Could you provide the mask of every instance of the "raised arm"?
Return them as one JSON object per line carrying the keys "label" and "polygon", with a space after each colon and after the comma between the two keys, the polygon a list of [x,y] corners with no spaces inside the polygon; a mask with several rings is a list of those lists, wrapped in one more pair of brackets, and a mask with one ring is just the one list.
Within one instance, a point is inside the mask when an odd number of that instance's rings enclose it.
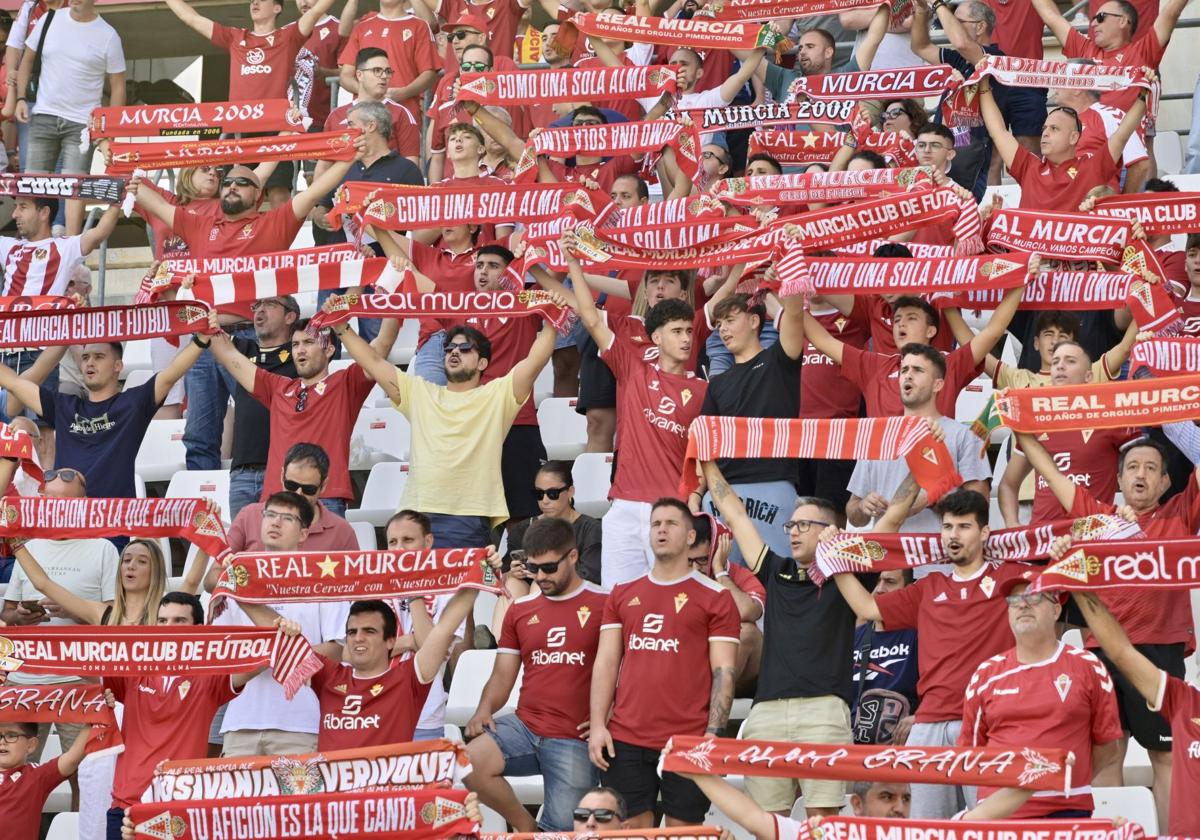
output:
{"label": "raised arm", "polygon": [[10,416],[16,416],[26,407],[32,408],[37,415],[42,415],[41,384],[51,371],[59,365],[68,348],[64,347],[51,347],[44,350],[32,367],[19,376],[11,369],[0,363],[0,386],[7,394],[7,402],[6,413]]}
{"label": "raised arm", "polygon": [[925,0],[914,0],[913,7],[913,24],[910,34],[911,51],[928,64],[937,64],[940,59],[940,49],[932,43],[929,30],[930,22],[930,11]]}
{"label": "raised arm", "polygon": [[[338,161],[331,164],[320,176],[316,177],[307,189],[293,197],[291,201],[291,207],[297,219],[302,221],[306,219],[319,202],[342,182],[354,161]],[[362,142],[361,136],[356,142],[356,146]]]}
{"label": "raised arm", "polygon": [[560,245],[574,289],[575,307],[581,321],[600,349],[605,350],[611,346],[614,339],[614,335],[597,308],[582,268],[572,251],[576,241],[574,234],[566,231],[560,239]]}
{"label": "raised arm", "polygon": [[[223,330],[212,336],[209,347],[214,357],[234,378],[246,391],[253,393],[257,369],[256,365],[236,350],[229,337]],[[215,309],[212,315],[214,324],[216,320]]]}
{"label": "raised arm", "polygon": [[1051,32],[1061,45],[1065,46],[1071,28],[1070,24],[1059,11],[1055,0],[1031,0],[1034,9]]}
{"label": "raised arm", "polygon": [[1052,457],[1035,436],[1025,433],[1016,433],[1015,438],[1029,464],[1043,477],[1060,505],[1068,512],[1073,509],[1076,493],[1076,486],[1073,481],[1059,471]]}
{"label": "raised arm", "polygon": [[139,176],[131,179],[128,184],[126,190],[134,195],[136,203],[143,208],[146,212],[155,217],[166,226],[173,229],[176,206],[170,203],[157,192],[144,183],[144,179]]}
{"label": "raised arm", "polygon": [[32,587],[53,601],[83,623],[91,625],[101,625],[108,603],[82,598],[49,577],[27,548],[24,543],[15,548],[15,555]]}
{"label": "raised arm", "polygon": [[84,757],[91,730],[91,724],[83,726],[69,749],[60,754],[57,760],[57,768],[60,775],[64,777],[72,776],[78,769]]}
{"label": "raised arm", "polygon": [[762,563],[766,547],[753,522],[748,515],[742,502],[729,486],[715,462],[705,461],[700,464],[705,481],[715,507],[731,530],[748,568],[753,572],[757,573]]}
{"label": "raised arm", "polygon": [[[185,573],[178,587],[179,591],[191,594],[200,594],[206,571],[208,570],[210,557],[203,549],[199,549]],[[215,512],[219,516],[219,507]]]}
{"label": "raised arm", "polygon": [[1154,23],[1154,33],[1164,50],[1169,42],[1178,20],[1189,0],[1164,0],[1160,6],[1159,13]]}
{"label": "raised arm", "polygon": [[990,79],[984,78],[979,84],[977,90],[982,118],[990,136],[1006,167],[1011,167],[1020,147],[1014,136],[1009,132],[1005,120],[996,103],[992,93]]}
{"label": "raised arm", "polygon": [[801,359],[807,343],[805,332],[805,310],[803,298],[796,296],[791,296],[782,299],[782,311],[777,320],[780,344],[787,356],[793,360]]}
{"label": "raised arm", "polygon": [[554,352],[557,335],[555,328],[546,321],[534,341],[526,358],[514,366],[512,370],[513,377],[512,382],[513,396],[520,403],[524,403],[532,394],[537,377],[549,362]]}
{"label": "raised arm", "polygon": [[820,352],[826,355],[836,364],[841,365],[843,360],[843,342],[833,337],[823,325],[806,311],[804,316],[804,333],[811,344]]}
{"label": "raised arm", "polygon": [[[155,400],[156,404],[165,400],[171,389],[186,373],[198,359],[203,351],[213,343],[211,338],[206,341],[197,335],[194,340],[190,340],[184,347],[172,360],[169,365],[155,375]],[[247,390],[254,389],[252,385]]]}
{"label": "raised arm", "polygon": [[720,88],[721,98],[727,103],[731,103],[749,80],[753,77],[755,72],[764,59],[765,55],[765,48],[760,47],[750,52],[748,56],[742,61],[738,70],[723,82]]}
{"label": "raised arm", "polygon": [[684,778],[693,781],[714,806],[734,820],[758,840],[776,840],[776,823],[773,815],[765,811],[747,794],[736,788],[719,775],[702,775],[680,774]]}
{"label": "raised arm", "polygon": [[[973,65],[977,64],[984,56],[985,52],[974,39],[969,36],[961,23],[955,16],[951,5],[943,3],[939,5],[936,14],[937,18],[950,42],[952,48]],[[921,0],[917,0],[913,9],[925,5]]]}
{"label": "raised arm", "polygon": [[[1001,301],[985,325],[969,342],[975,364],[981,364],[1004,335],[1020,304],[1025,286],[1019,286],[1007,291]],[[1038,261],[1036,257],[1031,262],[1031,274],[1036,271],[1034,263]]]}
{"label": "raised arm", "polygon": [[[447,603],[440,618],[416,653],[414,667],[418,680],[423,683],[429,683],[435,678],[443,663],[447,659],[458,628],[471,613],[479,590],[471,588],[461,588]],[[489,548],[489,559],[494,558],[497,572],[499,567],[499,559],[494,550]]]}
{"label": "raised arm", "polygon": [[1032,467],[1023,454],[1014,451],[1010,457],[1000,481],[998,488],[998,499],[1000,510],[1006,526],[1011,528],[1020,526],[1019,507],[1019,490],[1026,477],[1032,471]]}
{"label": "raised arm", "polygon": [[186,0],[166,0],[167,6],[183,23],[191,28],[207,40],[211,40],[214,29],[214,22],[194,11]]}
{"label": "raised arm", "polygon": [[346,322],[333,325],[334,334],[363,370],[366,375],[378,383],[393,402],[399,404],[401,396],[396,379],[396,368],[383,356],[376,352],[374,348],[353,331]]}
{"label": "raised arm", "polygon": [[887,510],[879,517],[872,531],[879,533],[893,533],[898,531],[911,513],[913,506],[921,492],[920,487],[910,473],[901,483],[889,504]]}
{"label": "raised arm", "polygon": [[[1138,98],[1122,119],[1117,128],[1109,138],[1108,143],[1108,149],[1113,160],[1119,166],[1122,162],[1125,146],[1141,122],[1146,113],[1149,90],[1142,88]],[[1147,67],[1148,75],[1152,75],[1152,71]]]}
{"label": "raised arm", "polygon": [[87,256],[110,236],[116,227],[121,209],[119,204],[112,204],[107,208],[93,227],[80,235],[80,251],[83,256]]}
{"label": "raised arm", "polygon": [[855,60],[860,70],[866,71],[871,69],[880,45],[884,37],[887,33],[890,19],[890,5],[880,5],[876,10],[866,31],[863,39],[855,53]]}
{"label": "raised arm", "polygon": [[296,24],[300,33],[306,36],[311,35],[317,24],[333,5],[333,0],[317,0],[312,7],[299,18]]}
{"label": "raised arm", "polygon": [[471,101],[463,101],[461,104],[479,127],[503,147],[512,160],[518,160],[526,148],[524,141],[516,135],[512,128],[486,109],[481,107],[479,103]]}

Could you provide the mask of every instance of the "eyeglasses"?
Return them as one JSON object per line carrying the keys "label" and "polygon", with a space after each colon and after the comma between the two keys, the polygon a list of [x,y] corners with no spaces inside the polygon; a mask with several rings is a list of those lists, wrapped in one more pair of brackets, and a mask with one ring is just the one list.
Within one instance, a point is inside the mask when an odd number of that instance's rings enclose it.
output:
{"label": "eyeglasses", "polygon": [[689,564],[698,565],[708,562],[709,558],[707,554],[704,554],[693,557],[689,556],[687,560]]}
{"label": "eyeglasses", "polygon": [[368,72],[373,74],[378,78],[384,79],[392,77],[396,71],[389,67],[371,67],[369,68],[362,68],[362,72]]}
{"label": "eyeglasses", "polygon": [[617,819],[617,813],[611,809],[603,808],[590,809],[586,808],[576,808],[573,812],[573,819],[577,822],[586,822],[593,816],[598,823],[607,823]]}
{"label": "eyeglasses", "polygon": [[1102,24],[1110,17],[1121,18],[1127,19],[1127,15],[1109,12],[1099,12],[1093,16],[1092,20],[1097,23]]}
{"label": "eyeglasses", "polygon": [[782,526],[784,532],[790,534],[793,529],[797,529],[801,534],[805,534],[814,526],[828,527],[831,523],[817,520],[798,519],[785,522]]}
{"label": "eyeglasses", "polygon": [[316,484],[301,483],[284,478],[283,483],[284,489],[290,492],[299,492],[307,496],[316,496],[320,489],[320,486]]}
{"label": "eyeglasses", "polygon": [[217,172],[219,168],[215,166],[209,165],[204,165],[195,167],[195,171],[202,174],[211,174]]}
{"label": "eyeglasses", "polygon": [[557,501],[563,493],[570,489],[572,485],[568,485],[560,487],[544,489],[540,488],[534,488],[534,495],[539,502],[543,497],[549,497],[550,500]]}
{"label": "eyeglasses", "polygon": [[598,120],[591,120],[585,119],[581,120],[573,121],[572,125],[575,127],[596,126],[603,125],[604,123]]}
{"label": "eyeglasses", "polygon": [[268,306],[276,306],[282,309],[286,309],[287,308],[283,302],[275,298],[267,298],[254,301],[250,307],[251,312],[256,312]]}
{"label": "eyeglasses", "polygon": [[302,385],[300,389],[297,402],[294,410],[299,414],[305,410],[307,404],[309,389],[305,386]]}
{"label": "eyeglasses", "polygon": [[491,68],[489,64],[485,62],[462,62],[460,65],[460,69],[464,72],[488,72]]}
{"label": "eyeglasses", "polygon": [[28,738],[33,737],[21,732],[0,732],[0,742],[11,744],[14,743],[23,738]]}
{"label": "eyeglasses", "polygon": [[294,514],[278,511],[268,509],[263,511],[263,516],[264,520],[275,521],[279,521],[285,524],[297,524],[301,522],[300,518]]}
{"label": "eyeglasses", "polygon": [[891,109],[882,113],[881,116],[883,120],[891,120],[903,116],[907,116],[907,113],[904,109],[901,108],[897,109]]}
{"label": "eyeglasses", "polygon": [[1034,593],[1027,592],[1023,592],[1018,594],[1011,594],[1006,596],[1006,602],[1009,607],[1016,608],[1022,605],[1031,607],[1035,606],[1042,600],[1052,601],[1056,600],[1053,596],[1047,593],[1038,592]]}
{"label": "eyeglasses", "polygon": [[74,482],[77,478],[81,483],[86,484],[86,480],[83,473],[74,469],[65,468],[61,469],[53,469],[44,471],[44,482],[48,483],[56,479],[60,479],[64,482],[69,483]]}
{"label": "eyeglasses", "polygon": [[915,149],[919,151],[938,151],[948,148],[944,143],[938,142],[917,141],[915,144]]}
{"label": "eyeglasses", "polygon": [[476,35],[483,34],[472,30],[468,30],[460,29],[448,34],[448,40],[455,41],[464,40],[472,35]]}
{"label": "eyeglasses", "polygon": [[222,180],[221,184],[223,188],[227,188],[231,186],[258,188],[258,184],[253,180],[247,177],[241,176],[227,177]]}
{"label": "eyeglasses", "polygon": [[714,152],[708,151],[702,151],[702,158],[706,160],[715,160],[724,165],[728,165],[728,161],[724,159]]}
{"label": "eyeglasses", "polygon": [[557,561],[539,564],[526,561],[525,568],[532,574],[540,573],[550,575],[556,573],[562,562],[572,553],[568,551],[560,557]]}
{"label": "eyeglasses", "polygon": [[444,354],[448,355],[453,351],[457,351],[461,354],[464,354],[476,351],[476,347],[470,342],[457,342],[444,344]]}

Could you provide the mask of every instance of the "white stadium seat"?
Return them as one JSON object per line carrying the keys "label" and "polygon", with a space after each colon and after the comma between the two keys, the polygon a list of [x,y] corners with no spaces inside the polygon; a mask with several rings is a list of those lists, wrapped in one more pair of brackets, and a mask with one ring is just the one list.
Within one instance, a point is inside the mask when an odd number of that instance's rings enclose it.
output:
{"label": "white stadium seat", "polygon": [[120,376],[126,378],[136,371],[143,370],[150,371],[153,367],[151,357],[149,339],[127,341],[124,345],[122,360],[122,370]]}
{"label": "white stadium seat", "polygon": [[229,498],[230,476],[229,470],[179,470],[171,478],[165,494],[165,498],[205,498],[214,500],[220,507],[222,520],[228,523],[232,520],[229,514]]}
{"label": "white stadium seat", "polygon": [[548,458],[554,460],[572,460],[584,452],[587,441],[587,418],[576,412],[577,398],[558,398],[552,397],[544,400],[538,405],[537,413],[541,436]]}
{"label": "white stadium seat", "polygon": [[956,403],[955,414],[956,420],[969,426],[982,412],[993,392],[993,383],[991,378],[984,374],[969,382],[958,395]]}
{"label": "white stadium seat", "polygon": [[607,496],[610,489],[613,457],[612,453],[583,453],[575,460],[572,472],[575,489],[575,506],[581,512],[594,517],[601,517],[606,513],[610,505]]}
{"label": "white stadium seat", "polygon": [[1121,816],[1142,826],[1147,836],[1154,836],[1158,834],[1158,823],[1154,799],[1149,788],[1138,786],[1127,786],[1123,787],[1093,787],[1093,794],[1095,805],[1094,816],[1100,818],[1109,818]]}
{"label": "white stadium seat", "polygon": [[346,519],[351,522],[366,522],[376,527],[383,527],[387,521],[399,508],[399,503],[408,475],[408,464],[397,462],[381,462],[372,467],[365,486],[360,508],[346,510]]}
{"label": "white stadium seat", "polygon": [[[496,650],[465,650],[456,663],[447,696],[445,722],[464,728],[475,712],[484,686],[490,677],[496,654]],[[505,705],[494,713],[493,717],[514,712],[521,685],[520,671],[515,685]]]}
{"label": "white stadium seat", "polygon": [[1160,177],[1172,176],[1181,172],[1184,164],[1184,152],[1179,133],[1175,131],[1158,131],[1153,142],[1155,161],[1157,165]]}
{"label": "white stadium seat", "polygon": [[535,401],[535,405],[539,405],[545,400],[553,396],[554,384],[553,363],[547,363],[539,373],[535,381],[533,397]]}
{"label": "white stadium seat", "polygon": [[186,454],[183,439],[185,420],[161,419],[152,420],[143,439],[135,460],[135,470],[146,482],[169,481],[176,472],[185,469]]}
{"label": "white stadium seat", "polygon": [[49,828],[46,840],[76,840],[79,836],[79,812],[63,811],[56,814]]}
{"label": "white stadium seat", "polygon": [[350,470],[369,470],[377,463],[408,460],[411,435],[409,420],[393,408],[364,407],[359,413],[351,433],[349,452]]}
{"label": "white stadium seat", "polygon": [[123,382],[122,390],[130,390],[146,383],[155,373],[149,369],[137,369],[128,373]]}
{"label": "white stadium seat", "polygon": [[359,549],[365,551],[373,551],[379,549],[377,537],[374,526],[366,522],[359,521],[350,523],[356,534]]}
{"label": "white stadium seat", "polygon": [[402,324],[395,342],[388,356],[388,361],[400,366],[408,366],[416,352],[419,333],[420,320],[415,318],[408,318]]}

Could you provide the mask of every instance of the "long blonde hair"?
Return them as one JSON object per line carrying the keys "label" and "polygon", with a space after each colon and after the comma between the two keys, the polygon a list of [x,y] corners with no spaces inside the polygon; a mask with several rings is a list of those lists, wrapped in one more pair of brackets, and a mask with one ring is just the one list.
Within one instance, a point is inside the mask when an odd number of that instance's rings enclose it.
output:
{"label": "long blonde hair", "polygon": [[178,206],[184,206],[197,199],[202,198],[194,182],[194,177],[199,167],[185,167],[180,170],[176,179],[175,194],[178,199]]}
{"label": "long blonde hair", "polygon": [[115,626],[127,624],[127,607],[125,587],[121,579],[121,568],[123,564],[125,551],[134,545],[145,547],[151,555],[151,576],[144,609],[133,624],[146,625],[156,624],[161,600],[167,589],[167,578],[164,556],[158,542],[150,539],[132,539],[122,551],[117,571],[118,577],[113,607],[109,613],[106,625]]}

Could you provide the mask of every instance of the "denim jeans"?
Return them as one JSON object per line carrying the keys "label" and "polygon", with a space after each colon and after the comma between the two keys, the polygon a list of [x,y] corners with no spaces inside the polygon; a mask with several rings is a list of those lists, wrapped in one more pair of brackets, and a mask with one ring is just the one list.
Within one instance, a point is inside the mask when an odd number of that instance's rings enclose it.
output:
{"label": "denim jeans", "polygon": [[427,340],[416,352],[410,366],[409,372],[434,384],[445,386],[447,382],[444,364],[445,331],[439,331],[430,336]]}
{"label": "denim jeans", "polygon": [[82,132],[86,125],[47,114],[35,114],[30,117],[29,130],[27,171],[55,171],[61,154],[62,160],[61,171],[68,173],[84,173],[90,158],[90,150],[81,153],[79,146]]}
{"label": "denim jeans", "polygon": [[232,470],[230,475],[228,519],[231,523],[245,506],[258,502],[261,498],[264,482],[265,470],[261,468],[249,467]]}
{"label": "denim jeans", "polygon": [[[720,337],[718,332],[714,331],[706,340],[705,351],[708,358],[708,375],[710,379],[715,376],[726,371],[734,364],[733,355],[725,346]],[[778,331],[773,321],[765,324],[760,335],[760,345],[765,349],[778,341]]]}
{"label": "denim jeans", "polygon": [[[233,376],[217,362],[210,351],[202,351],[196,362],[187,372],[184,379],[187,398],[187,410],[183,440],[186,452],[185,461],[187,470],[216,470],[221,468],[221,446],[224,420],[230,397],[236,386]],[[234,332],[235,337],[255,338],[254,329],[249,328]]]}
{"label": "denim jeans", "polygon": [[484,731],[496,741],[505,759],[504,774],[508,776],[529,776],[542,774],[544,782],[544,806],[539,825],[540,830],[550,832],[571,831],[573,826],[573,809],[586,791],[598,784],[598,772],[588,759],[587,742],[578,739],[546,738],[535,735],[514,713],[497,718],[495,732]]}
{"label": "denim jeans", "polygon": [[490,544],[491,530],[487,518],[476,516],[463,516],[434,513],[430,515],[435,548],[482,547]]}
{"label": "denim jeans", "polygon": [[340,516],[344,517],[347,507],[347,500],[343,499],[327,498],[322,498],[320,501],[327,510]]}
{"label": "denim jeans", "polygon": [[[382,319],[370,319],[358,318],[358,333],[363,340],[370,343],[379,335]],[[328,298],[335,294],[344,294],[346,289],[327,290],[327,289],[318,291],[317,305],[319,310]],[[365,287],[364,292],[374,291],[374,287]]]}
{"label": "denim jeans", "polygon": [[[19,375],[31,368],[43,351],[39,350],[30,351],[4,352],[0,353],[0,363],[2,363]],[[59,384],[59,370],[56,365],[41,384],[53,391],[57,391]],[[12,418],[8,413],[7,406],[7,393],[5,389],[0,389],[0,417],[5,423],[11,422]],[[37,421],[40,417],[27,405],[20,415]],[[69,467],[75,465],[62,465]]]}

